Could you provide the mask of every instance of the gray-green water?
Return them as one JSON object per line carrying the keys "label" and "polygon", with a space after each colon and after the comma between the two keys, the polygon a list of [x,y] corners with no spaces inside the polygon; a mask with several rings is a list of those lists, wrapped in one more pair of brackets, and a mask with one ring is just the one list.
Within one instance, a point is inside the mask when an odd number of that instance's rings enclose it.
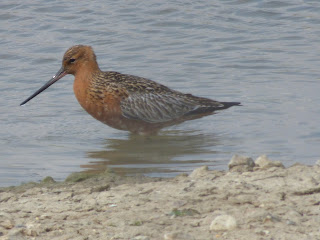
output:
{"label": "gray-green water", "polygon": [[[320,158],[320,128],[318,122],[320,118],[320,2],[295,0],[263,1],[232,0],[228,1],[172,1],[172,3],[160,1],[28,1],[5,0],[0,3],[0,178],[0,186],[13,185],[28,181],[37,181],[49,175],[60,181],[70,173],[88,168],[100,169],[108,166],[125,173],[146,173],[152,176],[172,176],[180,172],[188,172],[201,165],[208,165],[213,169],[226,169],[229,159],[236,153],[255,157],[265,153],[272,159],[283,161],[287,166],[297,162],[312,164]],[[222,101],[241,101],[244,106],[231,108],[218,114],[165,129],[159,136],[146,139],[113,129],[95,120],[81,109],[72,92],[73,76],[67,76],[23,107],[18,106],[22,101],[46,82],[60,67],[62,56],[66,49],[75,44],[87,44],[92,46],[96,52],[101,69],[117,71],[149,78],[175,89]]]}

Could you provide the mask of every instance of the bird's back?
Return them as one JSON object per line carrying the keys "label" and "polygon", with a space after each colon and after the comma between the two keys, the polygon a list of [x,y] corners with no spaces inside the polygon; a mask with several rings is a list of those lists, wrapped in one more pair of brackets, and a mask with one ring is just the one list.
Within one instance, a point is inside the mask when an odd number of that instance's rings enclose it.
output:
{"label": "bird's back", "polygon": [[228,108],[234,105],[239,105],[240,103],[233,102],[231,103],[215,101],[207,98],[197,97],[191,94],[185,94],[171,89],[163,85],[148,79],[131,75],[123,74],[116,72],[101,72],[100,76],[96,76],[95,84],[106,91],[114,94],[118,94],[122,93],[120,105],[123,116],[129,119],[133,119],[143,121],[149,123],[154,123],[181,122],[186,120],[198,118],[207,115],[212,114],[214,111]]}

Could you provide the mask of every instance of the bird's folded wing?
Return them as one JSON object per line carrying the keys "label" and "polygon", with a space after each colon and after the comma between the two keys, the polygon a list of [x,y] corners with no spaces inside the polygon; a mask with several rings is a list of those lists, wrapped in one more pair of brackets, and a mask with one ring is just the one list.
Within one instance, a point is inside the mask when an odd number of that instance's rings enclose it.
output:
{"label": "bird's folded wing", "polygon": [[182,95],[165,94],[161,93],[161,95],[153,92],[148,93],[144,93],[132,94],[127,98],[121,101],[121,106],[122,114],[126,117],[132,119],[140,120],[152,123],[161,123],[174,120],[179,118],[192,111],[196,109],[200,106]]}

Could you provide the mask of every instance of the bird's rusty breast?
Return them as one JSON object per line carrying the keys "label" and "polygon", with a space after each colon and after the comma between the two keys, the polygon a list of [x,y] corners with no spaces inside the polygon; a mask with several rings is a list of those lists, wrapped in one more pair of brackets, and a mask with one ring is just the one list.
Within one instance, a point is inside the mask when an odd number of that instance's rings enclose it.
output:
{"label": "bird's rusty breast", "polygon": [[73,88],[76,97],[81,106],[90,114],[97,119],[101,121],[106,122],[109,117],[121,115],[120,103],[122,99],[127,97],[127,91],[116,84],[117,80],[113,74],[102,72],[99,67],[93,50],[90,46],[76,45],[67,50],[63,58],[63,67],[68,74],[73,74],[75,77]]}

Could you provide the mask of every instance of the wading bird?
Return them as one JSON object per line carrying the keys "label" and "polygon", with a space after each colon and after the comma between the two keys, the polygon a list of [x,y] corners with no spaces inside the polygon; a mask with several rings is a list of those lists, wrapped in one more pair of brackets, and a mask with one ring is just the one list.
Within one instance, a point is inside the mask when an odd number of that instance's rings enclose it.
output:
{"label": "wading bird", "polygon": [[61,69],[42,87],[27,99],[20,104],[23,105],[63,77],[69,73],[75,76],[73,88],[76,97],[81,106],[92,116],[98,120],[114,128],[144,135],[155,134],[162,128],[190,120],[213,114],[216,110],[223,110],[235,105],[240,105],[240,102],[220,102],[205,98],[195,96],[191,94],[185,94],[171,89],[165,86],[148,79],[131,75],[123,74],[111,71],[105,72],[101,71],[98,65],[94,51],[90,46],[77,45],[68,49],[63,57]]}

